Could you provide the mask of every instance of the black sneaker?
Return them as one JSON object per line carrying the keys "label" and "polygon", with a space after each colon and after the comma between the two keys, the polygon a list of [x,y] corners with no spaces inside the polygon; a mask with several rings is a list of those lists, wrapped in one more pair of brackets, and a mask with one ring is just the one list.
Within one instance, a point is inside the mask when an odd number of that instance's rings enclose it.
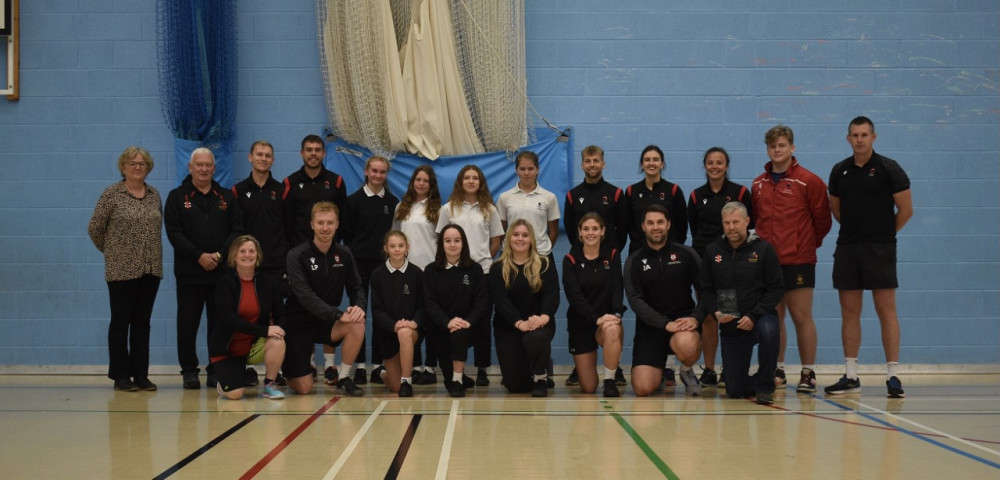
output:
{"label": "black sneaker", "polygon": [[716,387],[718,384],[718,376],[716,372],[712,369],[703,367],[703,371],[701,376],[699,379],[699,383],[704,387]]}
{"label": "black sneaker", "polygon": [[355,371],[353,384],[358,385],[366,385],[368,382],[367,377],[367,373],[365,368],[357,368]]}
{"label": "black sneaker", "polygon": [[206,386],[210,388],[215,388],[218,382],[217,377],[214,373],[208,373],[206,379]]}
{"label": "black sneaker", "polygon": [[316,383],[318,380],[318,374],[317,370],[315,366],[311,366],[311,374],[313,383]]}
{"label": "black sneaker", "polygon": [[196,390],[201,388],[201,384],[197,372],[182,372],[183,384],[183,389]]}
{"label": "black sneaker", "polygon": [[717,388],[724,389],[725,387],[724,371],[724,367],[721,367],[718,376]]}
{"label": "black sneaker", "polygon": [[663,369],[663,386],[667,386],[667,387],[676,385],[675,371],[671,368],[668,367]]}
{"label": "black sneaker", "polygon": [[476,386],[476,382],[472,378],[467,375],[463,374],[462,377],[462,384],[465,389],[467,389],[472,388]]}
{"label": "black sneaker", "polygon": [[345,377],[337,382],[337,392],[343,394],[351,396],[363,396],[364,390],[357,386],[349,377]]}
{"label": "black sneaker", "polygon": [[412,385],[408,382],[402,382],[399,389],[398,396],[403,398],[408,397],[413,397],[413,389]]}
{"label": "black sneaker", "polygon": [[280,371],[276,377],[274,381],[275,385],[280,386],[287,386],[287,380]]}
{"label": "black sneaker", "polygon": [[759,405],[773,405],[773,393],[767,392],[758,392],[756,395],[756,403]]}
{"label": "black sneaker", "polygon": [[565,381],[565,386],[579,386],[579,376],[575,366]]}
{"label": "black sneaker", "polygon": [[620,365],[616,369],[615,374],[615,378],[614,378],[616,386],[627,386],[628,383],[624,375],[623,370]]}
{"label": "black sneaker", "polygon": [[536,380],[531,392],[531,397],[547,397],[548,389],[546,380]]}
{"label": "black sneaker", "polygon": [[138,377],[134,379],[134,383],[138,388],[139,390],[146,391],[156,391],[158,387],[147,378],[149,377]]}
{"label": "black sneaker", "polygon": [[487,370],[483,368],[479,368],[477,373],[476,382],[476,386],[484,387],[490,385],[490,381],[488,377]]}
{"label": "black sneaker", "polygon": [[895,376],[891,376],[886,382],[888,392],[887,394],[887,398],[905,398],[905,394],[902,388],[901,380]]}
{"label": "black sneaker", "polygon": [[608,398],[615,397],[619,397],[620,393],[618,388],[614,379],[605,379],[603,382],[603,396]]}
{"label": "black sneaker", "polygon": [[140,387],[135,384],[128,378],[120,379],[114,381],[114,390],[128,392],[136,392],[140,390]]}
{"label": "black sneaker", "polygon": [[783,368],[776,368],[774,375],[774,382],[776,387],[779,388],[787,384],[786,374]]}
{"label": "black sneaker", "polygon": [[464,397],[466,389],[462,382],[446,381],[446,388],[448,392],[451,397],[456,398]]}
{"label": "black sneaker", "polygon": [[800,374],[800,380],[795,391],[798,393],[815,393],[816,389],[816,379],[814,371],[809,369],[803,368]]}
{"label": "black sneaker", "polygon": [[424,379],[425,384],[433,385],[437,383],[437,378],[436,373],[432,370],[425,370],[422,375]]}
{"label": "black sneaker", "polygon": [[547,389],[548,388],[553,388],[555,387],[555,383],[552,377],[550,376],[548,377],[547,377],[545,381]]}
{"label": "black sneaker", "polygon": [[259,385],[259,380],[257,371],[253,367],[248,367],[245,372],[245,382],[247,386],[255,386]]}
{"label": "black sneaker", "polygon": [[379,365],[372,370],[370,378],[370,382],[373,384],[384,384],[384,380],[382,378],[382,374],[385,370],[383,366]]}
{"label": "black sneaker", "polygon": [[331,366],[327,366],[324,372],[324,379],[326,384],[331,386],[336,384],[339,378],[338,371],[335,367]]}
{"label": "black sneaker", "polygon": [[835,384],[825,387],[824,391],[827,394],[841,394],[859,391],[861,389],[860,378],[852,379],[848,379],[844,374]]}

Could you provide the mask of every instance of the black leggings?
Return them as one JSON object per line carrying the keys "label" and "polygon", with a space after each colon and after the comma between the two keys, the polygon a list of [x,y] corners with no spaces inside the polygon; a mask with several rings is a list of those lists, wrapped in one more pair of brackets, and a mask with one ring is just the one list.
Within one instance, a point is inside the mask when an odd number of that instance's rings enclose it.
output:
{"label": "black leggings", "polygon": [[551,355],[551,345],[555,332],[554,325],[550,323],[545,327],[530,332],[512,331],[494,331],[498,360],[504,384],[508,391],[512,393],[523,393],[528,392],[532,389],[534,382],[533,376],[546,374]]}

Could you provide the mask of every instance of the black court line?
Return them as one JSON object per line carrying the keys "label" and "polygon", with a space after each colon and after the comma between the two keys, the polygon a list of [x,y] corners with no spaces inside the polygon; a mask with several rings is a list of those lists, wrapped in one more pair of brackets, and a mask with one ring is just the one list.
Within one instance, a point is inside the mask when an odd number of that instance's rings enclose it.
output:
{"label": "black court line", "polygon": [[422,418],[422,414],[418,414],[413,417],[396,453],[391,465],[384,478],[387,480],[395,480],[398,476],[411,444],[416,431]]}
{"label": "black court line", "polygon": [[260,416],[260,414],[254,414],[229,429],[179,462],[154,478],[154,480],[160,480],[165,479],[172,475],[191,462],[224,440],[229,436],[236,432]]}

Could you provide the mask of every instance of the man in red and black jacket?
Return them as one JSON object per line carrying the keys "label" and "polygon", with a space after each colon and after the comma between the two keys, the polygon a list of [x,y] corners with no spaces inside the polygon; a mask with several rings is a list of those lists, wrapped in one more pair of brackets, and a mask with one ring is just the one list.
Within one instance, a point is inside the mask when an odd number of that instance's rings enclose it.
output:
{"label": "man in red and black jacket", "polygon": [[[207,338],[211,338],[217,319],[214,297],[216,283],[224,268],[222,264],[232,241],[243,232],[241,211],[232,193],[213,180],[215,165],[214,155],[207,147],[193,150],[189,163],[189,174],[179,186],[168,194],[164,210],[164,223],[167,236],[174,249],[174,273],[177,284],[177,348],[184,389],[200,389],[198,359],[195,344],[203,308],[207,311]],[[215,388],[215,377],[209,368],[206,384]]]}

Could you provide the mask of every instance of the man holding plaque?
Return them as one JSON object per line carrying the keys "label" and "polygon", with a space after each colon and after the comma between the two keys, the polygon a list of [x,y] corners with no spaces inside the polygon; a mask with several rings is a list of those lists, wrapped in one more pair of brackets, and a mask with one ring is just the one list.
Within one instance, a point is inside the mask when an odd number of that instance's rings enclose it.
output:
{"label": "man holding plaque", "polygon": [[[784,294],[781,267],[775,250],[769,243],[748,232],[750,220],[745,206],[739,202],[729,202],[721,209],[722,223],[725,236],[708,245],[702,262],[700,300],[694,318],[703,318],[708,314],[714,315],[719,323],[726,392],[730,398],[756,396],[757,404],[772,405],[775,386],[771,373],[776,367],[779,343],[779,329],[776,307]],[[754,344],[758,344],[758,373],[752,377],[748,373]]]}

